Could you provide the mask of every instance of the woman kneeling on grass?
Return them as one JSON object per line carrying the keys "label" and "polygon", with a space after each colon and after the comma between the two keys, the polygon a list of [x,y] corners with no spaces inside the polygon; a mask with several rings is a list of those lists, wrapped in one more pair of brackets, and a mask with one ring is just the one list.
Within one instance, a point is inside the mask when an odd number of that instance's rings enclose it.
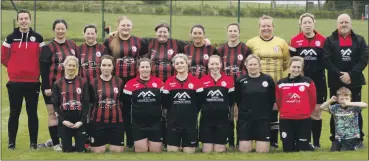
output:
{"label": "woman kneeling on grass", "polygon": [[[112,76],[112,72],[114,68],[114,57],[107,55],[101,56],[101,62],[100,67],[101,71],[101,75],[91,81],[91,98],[91,102],[93,105],[90,111],[90,117],[89,128],[88,133],[90,137],[91,151],[95,153],[104,153],[106,150],[106,144],[109,144],[109,152],[124,152],[124,133],[123,114],[123,107],[122,103],[123,99],[123,83],[121,79],[115,76]],[[130,120],[124,120],[125,122]]]}
{"label": "woman kneeling on grass", "polygon": [[134,142],[134,148],[135,152],[161,152],[163,137],[162,126],[161,122],[162,114],[162,106],[161,91],[164,84],[162,80],[158,78],[151,75],[151,60],[147,58],[142,58],[137,62],[138,68],[139,76],[128,81],[123,90],[124,94],[124,104],[125,112],[131,111],[130,112],[132,116],[132,120],[126,120],[131,122],[132,130],[132,134]]}
{"label": "woman kneeling on grass", "polygon": [[78,76],[78,70],[79,64],[77,58],[73,56],[67,56],[63,64],[65,71],[65,76],[57,80],[53,85],[52,91],[52,96],[54,108],[58,118],[59,134],[62,140],[62,152],[73,152],[72,140],[73,136],[75,140],[75,151],[80,152],[84,152],[85,137],[87,117],[89,106],[89,86],[87,82],[84,78]]}
{"label": "woman kneeling on grass", "polygon": [[239,150],[242,152],[252,152],[252,141],[256,141],[256,152],[269,152],[270,126],[270,116],[272,112],[275,99],[275,86],[274,81],[270,75],[265,74],[261,72],[261,66],[259,57],[255,55],[249,55],[246,59],[244,63],[248,71],[247,75],[242,76],[237,79],[235,87],[235,97],[239,112],[238,116],[237,127],[237,131],[239,142]]}
{"label": "woman kneeling on grass", "polygon": [[219,152],[226,152],[226,147],[227,139],[230,126],[230,120],[229,116],[230,112],[230,108],[234,103],[233,99],[234,87],[234,82],[232,77],[228,76],[221,72],[222,64],[221,57],[217,55],[211,55],[208,62],[209,75],[204,75],[201,79],[204,89],[204,97],[205,97],[202,109],[201,111],[200,128],[199,136],[201,141],[203,144],[203,152],[207,153],[212,151]]}
{"label": "woman kneeling on grass", "polygon": [[312,151],[314,151],[313,147],[309,143],[309,139],[308,139],[311,135],[311,119],[310,117],[315,108],[316,102],[316,88],[314,82],[309,78],[302,75],[304,64],[304,59],[298,56],[295,56],[291,58],[289,65],[289,72],[288,77],[282,79],[278,81],[276,89],[276,102],[278,106],[280,113],[280,129],[284,152]]}
{"label": "woman kneeling on grass", "polygon": [[197,145],[198,131],[197,124],[197,120],[202,100],[202,94],[203,90],[201,81],[188,73],[188,57],[184,54],[178,54],[172,58],[173,64],[177,73],[175,76],[171,77],[165,82],[163,92],[163,101],[164,99],[163,107],[168,110],[167,119],[167,136],[167,151],[174,152],[178,152],[182,146],[183,148],[183,152],[188,153],[194,153]]}
{"label": "woman kneeling on grass", "polygon": [[[357,147],[360,143],[360,132],[359,125],[358,121],[359,119],[358,115],[362,109],[368,106],[365,102],[351,102],[351,91],[345,87],[341,87],[337,92],[336,96],[332,96],[332,98],[320,106],[321,110],[325,110],[329,108],[329,112],[334,116],[335,128],[335,140],[332,145],[331,151],[338,151],[357,150]],[[336,104],[330,105],[335,102],[339,102]]]}

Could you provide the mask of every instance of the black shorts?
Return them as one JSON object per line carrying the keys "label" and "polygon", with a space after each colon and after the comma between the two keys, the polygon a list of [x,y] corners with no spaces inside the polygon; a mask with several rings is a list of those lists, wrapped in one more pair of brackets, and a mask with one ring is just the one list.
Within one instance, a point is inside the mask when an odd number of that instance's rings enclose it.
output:
{"label": "black shorts", "polygon": [[45,89],[41,89],[45,104],[48,105],[49,104],[53,104],[51,96],[46,96],[45,93]]}
{"label": "black shorts", "polygon": [[124,132],[124,124],[122,123],[105,123],[89,122],[88,126],[88,133],[90,137],[90,144],[92,147],[96,147],[106,145],[106,144],[118,146],[124,146],[124,139],[125,141]]}
{"label": "black shorts", "polygon": [[239,120],[237,123],[237,135],[240,141],[249,141],[253,140],[258,141],[270,141],[270,120]]}
{"label": "black shorts", "polygon": [[216,124],[211,124],[202,122],[200,123],[199,136],[200,141],[203,143],[219,144],[223,145],[227,143],[227,139],[229,131],[230,125],[230,121],[226,120],[226,121]]}
{"label": "black shorts", "polygon": [[327,85],[326,81],[325,76],[323,77],[315,77],[315,78],[313,77],[311,78],[313,81],[316,87],[316,92],[317,104],[321,104],[325,102],[327,99]]}
{"label": "black shorts", "polygon": [[332,144],[331,151],[350,151],[359,149],[357,147],[360,143],[361,142],[359,138],[353,138],[355,139],[338,140],[336,139]]}
{"label": "black shorts", "polygon": [[163,138],[162,125],[160,121],[159,123],[158,123],[154,125],[143,127],[132,123],[131,125],[132,129],[132,133],[133,141],[136,141],[141,140],[146,138],[150,141],[155,142],[163,142]]}
{"label": "black shorts", "polygon": [[166,144],[171,146],[184,147],[196,147],[197,145],[198,133],[198,129],[194,128],[195,129],[180,129],[176,128],[176,129],[171,128],[167,128],[166,135]]}

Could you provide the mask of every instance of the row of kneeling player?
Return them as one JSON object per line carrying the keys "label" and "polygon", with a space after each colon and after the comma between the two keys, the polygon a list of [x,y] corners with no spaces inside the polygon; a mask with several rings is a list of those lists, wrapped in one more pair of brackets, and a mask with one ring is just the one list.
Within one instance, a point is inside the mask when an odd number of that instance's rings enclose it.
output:
{"label": "row of kneeling player", "polygon": [[[288,77],[280,79],[276,85],[270,76],[261,72],[260,59],[254,55],[248,56],[244,62],[249,74],[240,77],[235,81],[221,72],[221,58],[216,55],[211,56],[208,63],[209,73],[200,79],[195,78],[188,73],[188,57],[184,54],[177,54],[173,59],[173,65],[177,74],[169,78],[165,83],[158,78],[151,76],[151,60],[146,58],[140,59],[137,64],[139,75],[129,81],[123,86],[121,79],[111,74],[114,68],[114,61],[113,57],[106,55],[101,58],[101,75],[90,82],[78,76],[78,58],[69,55],[64,62],[65,76],[54,83],[52,97],[59,122],[59,134],[62,139],[62,148],[64,152],[73,152],[72,137],[76,140],[75,147],[76,151],[84,151],[85,138],[83,134],[87,132],[90,137],[91,152],[105,152],[108,144],[110,151],[120,152],[124,151],[124,121],[131,121],[135,152],[161,152],[163,135],[161,121],[163,110],[166,120],[166,135],[167,151],[177,151],[181,149],[187,153],[194,153],[199,141],[203,143],[202,152],[225,152],[230,118],[230,108],[235,102],[239,109],[237,124],[237,131],[240,151],[249,153],[252,149],[252,141],[256,141],[256,152],[269,152],[270,124],[270,114],[276,104],[280,113],[280,125],[283,150],[287,152],[306,150],[313,150],[308,141],[311,131],[311,124],[310,117],[315,108],[316,100],[316,89],[313,81],[309,78],[301,75],[303,68],[303,59],[299,57],[292,57],[289,64],[289,73]],[[347,137],[360,137],[357,120],[349,118],[349,123],[343,121],[339,116],[336,120],[336,135],[340,139]],[[339,105],[334,105],[329,108],[331,113],[344,112],[353,114],[355,119],[360,107],[366,107],[366,103],[351,103],[349,99],[338,94]],[[355,148],[355,143],[346,144],[338,145],[349,149]],[[132,120],[125,120],[124,113],[129,113]],[[322,104],[322,109],[326,108],[328,103]],[[201,117],[198,125],[198,116],[201,111]],[[330,103],[338,98],[331,98]],[[354,130],[347,132],[347,128]],[[341,95],[348,95],[347,92]]]}

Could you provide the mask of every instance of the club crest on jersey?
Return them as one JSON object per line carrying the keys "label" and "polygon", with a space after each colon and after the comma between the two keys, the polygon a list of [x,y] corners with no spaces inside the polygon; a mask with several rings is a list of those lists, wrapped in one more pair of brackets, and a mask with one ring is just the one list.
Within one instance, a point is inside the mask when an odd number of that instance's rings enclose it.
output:
{"label": "club crest on jersey", "polygon": [[279,52],[279,50],[278,46],[274,46],[273,49],[275,52]]}
{"label": "club crest on jersey", "polygon": [[72,49],[70,50],[73,55],[75,55],[75,51]]}
{"label": "club crest on jersey", "polygon": [[173,49],[169,49],[167,52],[168,55],[172,55],[174,53]]}
{"label": "club crest on jersey", "polygon": [[114,89],[113,89],[115,93],[118,93],[118,88],[114,87]]}
{"label": "club crest on jersey", "polygon": [[77,88],[76,90],[77,94],[81,94],[81,88]]}
{"label": "club crest on jersey", "polygon": [[242,54],[238,54],[238,60],[243,60],[243,55]]}
{"label": "club crest on jersey", "polygon": [[137,51],[137,47],[136,46],[132,46],[132,51],[135,52]]}
{"label": "club crest on jersey", "polygon": [[31,42],[33,42],[37,39],[33,36],[31,36],[30,39]]}
{"label": "club crest on jersey", "polygon": [[204,54],[203,58],[206,60],[208,60],[209,59],[209,55],[208,54]]}
{"label": "club crest on jersey", "polygon": [[152,83],[153,88],[154,87],[157,87],[157,83],[153,82],[155,83]]}
{"label": "club crest on jersey", "polygon": [[267,81],[263,81],[262,84],[263,87],[268,87],[268,82]]}
{"label": "club crest on jersey", "polygon": [[222,81],[221,84],[224,88],[225,87],[227,86],[227,83],[224,81]]}
{"label": "club crest on jersey", "polygon": [[315,44],[318,48],[321,44],[321,43],[319,40],[315,42]]}
{"label": "club crest on jersey", "polygon": [[188,86],[188,88],[193,89],[194,87],[195,86],[191,83],[189,83]]}
{"label": "club crest on jersey", "polygon": [[96,56],[99,57],[101,57],[101,52],[96,52]]}
{"label": "club crest on jersey", "polygon": [[305,89],[305,87],[304,86],[300,86],[299,89],[302,93]]}

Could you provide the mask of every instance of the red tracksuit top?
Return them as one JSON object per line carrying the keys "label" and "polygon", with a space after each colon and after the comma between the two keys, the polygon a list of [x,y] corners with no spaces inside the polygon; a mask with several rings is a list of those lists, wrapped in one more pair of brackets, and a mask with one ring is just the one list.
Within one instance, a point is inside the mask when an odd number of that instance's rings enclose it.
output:
{"label": "red tracksuit top", "polygon": [[280,119],[305,119],[310,117],[315,107],[316,103],[316,88],[314,82],[310,78],[303,76],[299,76],[291,79],[289,74],[288,77],[282,79],[277,82],[276,91],[276,102],[278,106],[280,114]]}

